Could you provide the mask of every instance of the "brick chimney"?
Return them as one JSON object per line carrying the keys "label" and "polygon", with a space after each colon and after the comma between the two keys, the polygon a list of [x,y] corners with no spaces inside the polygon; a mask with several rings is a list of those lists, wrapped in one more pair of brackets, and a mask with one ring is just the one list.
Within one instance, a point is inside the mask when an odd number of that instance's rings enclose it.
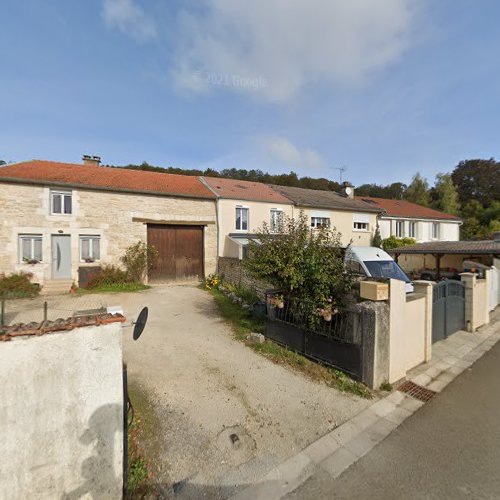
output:
{"label": "brick chimney", "polygon": [[349,198],[353,199],[354,197],[354,187],[351,183],[346,181],[345,183],[344,181],[341,190],[341,194],[346,197]]}
{"label": "brick chimney", "polygon": [[82,157],[83,163],[84,165],[95,166],[100,166],[101,159],[99,156],[83,155],[83,159]]}

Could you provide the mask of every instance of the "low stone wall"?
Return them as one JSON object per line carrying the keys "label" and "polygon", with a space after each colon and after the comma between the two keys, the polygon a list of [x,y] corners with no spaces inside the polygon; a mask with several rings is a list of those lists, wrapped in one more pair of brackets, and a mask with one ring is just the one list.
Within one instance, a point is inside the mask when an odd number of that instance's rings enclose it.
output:
{"label": "low stone wall", "polygon": [[241,260],[235,258],[223,257],[219,257],[218,262],[218,274],[223,277],[224,281],[239,286],[243,286],[249,289],[254,290],[261,299],[264,300],[266,291],[273,288],[273,286],[265,283],[252,277],[244,268]]}
{"label": "low stone wall", "polygon": [[0,427],[2,464],[0,468],[0,498],[12,500],[32,498],[42,499],[85,498],[121,499],[123,483],[123,416],[122,334],[120,322],[125,319],[106,316],[76,321],[72,319],[20,326],[6,327],[0,333],[0,378],[3,382],[0,388]]}

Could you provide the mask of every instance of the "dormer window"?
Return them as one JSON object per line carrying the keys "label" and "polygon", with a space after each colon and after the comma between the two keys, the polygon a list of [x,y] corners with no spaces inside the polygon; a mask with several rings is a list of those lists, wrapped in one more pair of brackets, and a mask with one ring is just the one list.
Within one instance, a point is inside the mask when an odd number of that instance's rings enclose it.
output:
{"label": "dormer window", "polygon": [[51,208],[51,214],[56,215],[68,215],[72,214],[72,191],[67,191],[51,190],[50,194]]}

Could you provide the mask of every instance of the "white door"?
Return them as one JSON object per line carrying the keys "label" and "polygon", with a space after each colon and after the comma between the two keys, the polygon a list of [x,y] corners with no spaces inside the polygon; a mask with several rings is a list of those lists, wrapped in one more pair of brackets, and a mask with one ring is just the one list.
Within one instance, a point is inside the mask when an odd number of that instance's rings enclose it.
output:
{"label": "white door", "polygon": [[52,275],[53,279],[71,279],[71,237],[68,235],[52,235]]}

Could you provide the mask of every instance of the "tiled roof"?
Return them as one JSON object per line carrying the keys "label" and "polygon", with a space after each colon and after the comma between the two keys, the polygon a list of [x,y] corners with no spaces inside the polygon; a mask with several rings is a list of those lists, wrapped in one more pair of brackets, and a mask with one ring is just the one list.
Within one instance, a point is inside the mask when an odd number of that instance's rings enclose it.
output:
{"label": "tiled roof", "polygon": [[396,254],[464,254],[468,255],[491,254],[500,254],[500,241],[488,240],[482,241],[444,241],[428,242],[411,245],[389,251],[389,253]]}
{"label": "tiled roof", "polygon": [[384,210],[388,216],[412,218],[425,219],[432,219],[447,220],[460,221],[461,219],[453,215],[447,214],[443,212],[429,208],[404,200],[399,200],[387,199],[363,196],[357,196],[356,199],[371,204]]}
{"label": "tiled roof", "polygon": [[202,177],[218,196],[228,199],[238,199],[252,201],[274,202],[284,204],[291,204],[290,200],[272,189],[271,187],[263,183],[230,179],[209,177]]}
{"label": "tiled roof", "polygon": [[351,211],[370,212],[380,213],[382,209],[359,200],[349,198],[332,191],[326,191],[284,186],[273,185],[272,188],[277,192],[291,200],[298,206],[331,209],[338,209]]}
{"label": "tiled roof", "polygon": [[72,330],[78,328],[89,326],[102,325],[112,323],[123,323],[127,320],[123,315],[119,314],[103,313],[101,314],[93,314],[85,316],[74,317],[65,319],[58,319],[54,321],[47,321],[15,324],[10,326],[0,326],[0,342],[5,341],[9,341],[13,338],[21,336],[38,336],[46,334]]}
{"label": "tiled roof", "polygon": [[215,199],[213,193],[196,177],[171,174],[78,164],[72,164],[38,160],[34,160],[0,167],[0,181],[24,181],[42,184],[65,185],[75,187],[85,187],[115,191],[135,192],[196,198]]}

